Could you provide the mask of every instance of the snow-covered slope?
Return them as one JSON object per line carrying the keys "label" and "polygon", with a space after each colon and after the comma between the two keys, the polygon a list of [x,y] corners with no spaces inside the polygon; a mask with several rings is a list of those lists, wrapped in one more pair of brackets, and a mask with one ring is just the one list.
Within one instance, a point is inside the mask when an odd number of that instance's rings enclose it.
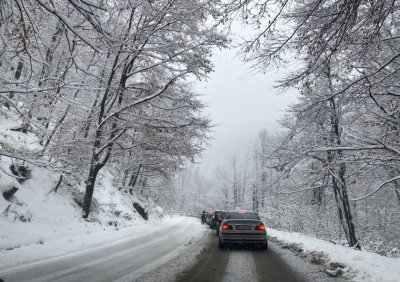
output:
{"label": "snow-covered slope", "polygon": [[[87,221],[81,218],[81,205],[84,193],[84,184],[75,179],[65,179],[55,193],[54,189],[60,176],[56,171],[48,169],[2,155],[0,159],[0,242],[0,269],[6,265],[10,265],[24,261],[23,257],[9,255],[50,244],[54,245],[54,250],[36,253],[37,258],[46,256],[47,252],[55,255],[64,252],[82,248],[98,241],[84,237],[93,234],[107,234],[123,227],[142,225],[145,221],[133,207],[133,203],[137,203],[144,208],[152,220],[159,220],[163,215],[163,210],[148,200],[143,200],[114,186],[112,173],[105,168],[99,174],[94,192],[90,217]],[[9,111],[7,116],[0,115],[0,149],[7,154],[28,155],[38,152],[41,148],[38,137],[31,132],[25,133],[12,130],[21,126],[21,121]],[[30,178],[20,183],[13,176],[9,166],[19,161],[30,170]],[[1,195],[12,187],[19,189],[8,201]],[[53,243],[59,241],[63,243],[57,244]]]}
{"label": "snow-covered slope", "polygon": [[[83,197],[83,186],[71,187],[67,185],[60,186],[56,194],[52,189],[58,181],[57,176],[42,168],[32,168],[31,178],[20,185],[20,189],[10,201],[6,201],[3,197],[0,197],[0,208],[1,212],[0,223],[0,250],[15,248],[32,244],[44,244],[49,240],[93,232],[105,229],[114,229],[124,226],[131,226],[143,220],[133,208],[133,202],[140,202],[139,200],[118,190],[111,185],[110,181],[106,176],[102,176],[95,191],[92,215],[89,221],[83,220],[81,216],[81,210],[79,203]],[[4,188],[3,183],[15,184],[11,177],[2,174],[0,183]]]}

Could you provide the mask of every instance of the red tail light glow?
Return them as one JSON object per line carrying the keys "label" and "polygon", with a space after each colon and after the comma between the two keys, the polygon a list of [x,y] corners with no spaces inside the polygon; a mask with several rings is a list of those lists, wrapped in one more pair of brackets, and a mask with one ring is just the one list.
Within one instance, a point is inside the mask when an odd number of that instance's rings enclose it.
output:
{"label": "red tail light glow", "polygon": [[265,231],[266,229],[264,225],[258,225],[260,226],[256,226],[256,230]]}
{"label": "red tail light glow", "polygon": [[222,229],[225,230],[232,230],[233,228],[233,227],[227,224],[223,224]]}

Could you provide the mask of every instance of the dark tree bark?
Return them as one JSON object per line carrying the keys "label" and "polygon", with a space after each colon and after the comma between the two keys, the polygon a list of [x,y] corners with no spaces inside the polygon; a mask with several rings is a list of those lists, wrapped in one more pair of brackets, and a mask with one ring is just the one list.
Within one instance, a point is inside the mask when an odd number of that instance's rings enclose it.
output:
{"label": "dark tree bark", "polygon": [[142,165],[140,164],[136,172],[133,172],[130,179],[128,186],[134,187],[137,181],[140,171],[142,167]]}
{"label": "dark tree bark", "polygon": [[3,193],[3,196],[6,200],[10,200],[13,196],[18,190],[18,188],[14,187],[11,188],[11,189]]}
{"label": "dark tree bark", "polygon": [[[342,162],[343,156],[343,152],[339,150],[334,152],[328,150],[328,162],[331,167],[338,161],[338,167],[337,171],[333,168],[329,168],[332,179],[332,183],[336,202],[337,203],[339,218],[347,238],[349,246],[361,249],[361,247],[356,237],[356,232],[349,201],[345,176],[346,170],[346,164]],[[342,146],[340,127],[339,129],[339,116],[335,98],[331,98],[328,103],[331,109],[331,119],[330,117],[331,135],[330,142],[332,146]],[[330,80],[330,76],[328,73],[328,77]]]}
{"label": "dark tree bark", "polygon": [[59,180],[54,188],[54,192],[57,192],[59,187],[60,187],[61,184],[63,179],[63,175],[60,175]]}
{"label": "dark tree bark", "polygon": [[16,79],[14,80],[19,80],[21,75],[23,66],[23,62],[21,61],[19,61],[17,67],[14,78]]}
{"label": "dark tree bark", "polygon": [[86,183],[86,188],[82,209],[83,209],[83,213],[82,217],[86,218],[88,217],[90,212],[93,194],[96,180],[98,173],[100,170],[102,166],[97,164],[92,164],[90,168],[89,174]]}
{"label": "dark tree bark", "polygon": [[258,212],[259,210],[259,204],[258,195],[257,197],[258,191],[257,186],[258,185],[254,184],[253,183],[252,194],[253,210]]}
{"label": "dark tree bark", "polygon": [[[96,180],[98,173],[104,166],[108,161],[111,155],[114,143],[111,141],[115,138],[115,133],[112,133],[109,138],[109,143],[105,146],[103,150],[96,152],[100,147],[100,138],[102,135],[100,127],[96,133],[96,140],[94,146],[94,150],[89,171],[88,177],[86,181],[86,188],[83,205],[82,210],[83,208],[83,218],[87,218],[89,216],[93,194]],[[111,130],[113,132],[115,132],[116,124],[114,123]],[[105,156],[100,160],[102,154]]]}
{"label": "dark tree bark", "polygon": [[136,210],[142,217],[144,219],[147,221],[148,219],[148,214],[145,210],[141,205],[137,203],[133,203],[133,206]]}
{"label": "dark tree bark", "polygon": [[50,46],[48,48],[46,52],[45,62],[47,63],[43,64],[41,73],[38,85],[39,87],[42,86],[43,80],[43,79],[48,77],[50,74],[50,69],[53,58],[53,53],[54,49],[58,43],[62,34],[64,30],[64,25],[60,20],[57,24],[56,30],[52,37]]}
{"label": "dark tree bark", "polygon": [[142,165],[140,164],[137,171],[133,173],[132,174],[131,178],[128,185],[128,186],[132,187],[129,190],[129,192],[132,196],[133,192],[133,189],[135,186],[137,182],[140,172],[140,171],[142,167]]}

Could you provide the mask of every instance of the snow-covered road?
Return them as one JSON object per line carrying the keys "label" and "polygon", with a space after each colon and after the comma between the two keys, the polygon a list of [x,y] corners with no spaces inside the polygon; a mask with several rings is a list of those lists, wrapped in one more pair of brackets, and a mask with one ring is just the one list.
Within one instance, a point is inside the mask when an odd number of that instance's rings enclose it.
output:
{"label": "snow-covered road", "polygon": [[[329,278],[323,269],[327,266],[311,264],[307,252],[323,252],[324,263],[335,262],[345,263],[348,272],[344,278],[353,281],[400,281],[400,259],[383,257],[372,253],[357,251],[314,238],[296,233],[284,232],[269,229],[269,234],[282,241],[299,244],[304,252],[295,254],[286,248],[282,248],[271,240],[268,252],[237,247],[227,250],[219,250],[215,230],[211,230],[207,225],[201,225],[199,218],[185,217],[165,217],[164,219],[138,223],[134,226],[117,230],[103,228],[99,229],[92,228],[80,233],[72,232],[63,236],[44,236],[41,244],[33,243],[36,239],[28,237],[17,247],[11,249],[3,246],[8,246],[14,241],[6,240],[20,228],[11,229],[12,225],[7,229],[8,233],[0,233],[0,278],[6,282],[21,281],[113,281],[121,282],[134,281],[148,282],[161,281],[189,281],[205,281],[207,275],[218,278],[211,281],[265,281],[273,277],[277,281],[281,278],[285,281],[299,280],[312,281],[340,281],[344,279]],[[293,274],[291,280],[281,275]]]}
{"label": "snow-covered road", "polygon": [[179,220],[170,221],[161,228],[154,223],[154,232],[151,232],[151,225],[147,225],[147,232],[141,233],[141,235],[134,233],[134,229],[132,229],[132,236],[114,242],[76,252],[8,268],[0,271],[0,276],[5,282],[20,281],[112,281],[116,280],[123,281],[130,281],[134,279],[143,272],[149,271],[179,255],[185,245],[203,235],[206,230],[199,224],[199,220],[194,218],[187,218]]}

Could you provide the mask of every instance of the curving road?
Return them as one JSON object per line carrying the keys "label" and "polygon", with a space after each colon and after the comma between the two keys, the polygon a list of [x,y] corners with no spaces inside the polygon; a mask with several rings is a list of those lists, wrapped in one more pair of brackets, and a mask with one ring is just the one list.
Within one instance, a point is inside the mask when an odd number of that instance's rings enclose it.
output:
{"label": "curving road", "polygon": [[186,224],[175,224],[151,234],[122,240],[115,243],[56,258],[49,259],[0,271],[0,277],[6,282],[35,281],[35,282],[44,281],[69,281],[73,282],[82,281],[86,282],[91,281],[95,282],[100,281],[113,281],[130,274],[139,272],[147,266],[164,257],[169,255],[185,243],[187,239],[184,235],[191,234],[190,230],[194,228],[198,225],[198,221],[188,220]]}
{"label": "curving road", "polygon": [[[292,271],[274,250],[273,245],[267,252],[256,248],[234,247],[223,250],[218,249],[218,237],[204,225],[200,226],[199,218],[187,218],[181,221],[173,223],[142,236],[135,234],[131,237],[113,243],[31,263],[6,269],[0,270],[0,276],[5,282],[38,281],[83,281],[87,282],[122,281],[171,281],[175,279],[179,282],[196,281],[240,282],[251,281],[304,281],[299,275]],[[196,261],[193,254],[194,265],[190,268],[190,261],[182,270],[189,266],[189,270],[176,276],[179,268],[175,266],[188,258],[176,250],[184,248],[187,244],[206,248]],[[194,234],[198,234],[204,243],[193,244],[193,239],[191,239]],[[162,269],[175,270],[169,277]],[[209,237],[209,245],[205,245],[207,241],[201,234]],[[187,248],[186,253],[191,252],[195,249]]]}

